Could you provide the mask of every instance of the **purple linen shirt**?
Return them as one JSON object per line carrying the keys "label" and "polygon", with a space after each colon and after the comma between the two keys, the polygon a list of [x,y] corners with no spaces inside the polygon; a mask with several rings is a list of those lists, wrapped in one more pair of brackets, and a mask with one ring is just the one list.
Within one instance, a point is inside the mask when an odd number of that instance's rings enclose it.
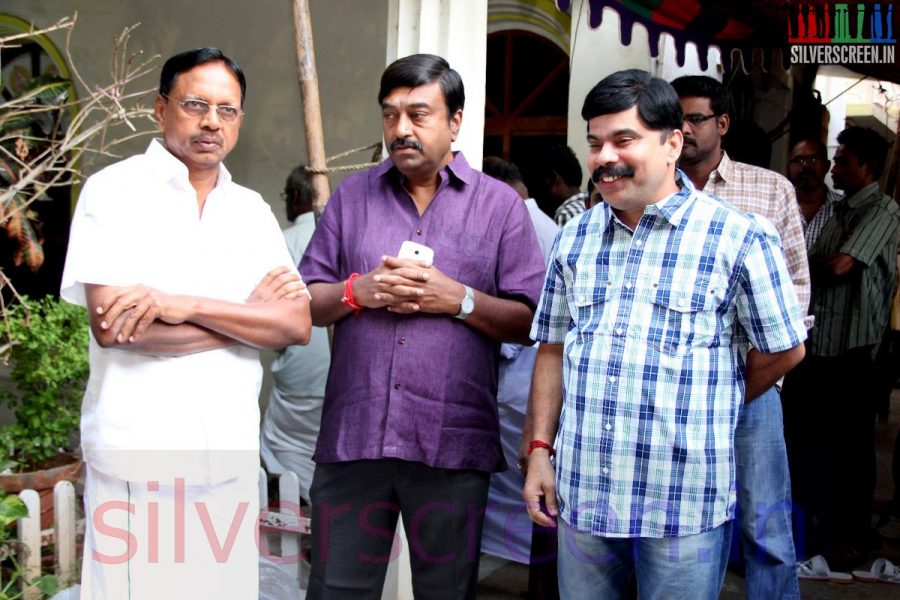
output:
{"label": "purple linen shirt", "polygon": [[[383,309],[365,309],[357,316],[348,316],[335,323],[332,359],[326,390],[315,461],[327,463],[367,459],[393,458],[422,462],[432,467],[494,471],[505,468],[500,442],[496,398],[499,344],[451,315],[420,314],[398,315]],[[307,283],[337,283],[355,272],[365,274],[378,266],[383,255],[396,256],[403,241],[411,239],[435,250],[434,266],[450,277],[488,295],[520,301],[535,309],[545,273],[539,244],[523,200],[508,186],[472,169],[460,152],[440,173],[441,182],[432,202],[421,217],[390,159],[370,170],[347,178],[332,195],[298,268]]]}

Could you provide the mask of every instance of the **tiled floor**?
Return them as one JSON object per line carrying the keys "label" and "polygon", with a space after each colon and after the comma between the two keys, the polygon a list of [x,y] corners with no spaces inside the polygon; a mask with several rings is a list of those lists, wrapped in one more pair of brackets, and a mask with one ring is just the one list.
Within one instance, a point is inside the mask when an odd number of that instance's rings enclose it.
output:
{"label": "tiled floor", "polygon": [[[482,560],[481,576],[477,596],[479,600],[521,600],[526,597],[528,575],[527,566],[502,561],[485,555]],[[875,498],[875,510],[880,514],[893,494],[893,484],[891,476],[891,464],[894,441],[900,427],[900,390],[895,390],[892,399],[890,416],[886,423],[878,423],[876,433],[877,483]],[[856,582],[845,585],[812,581],[801,581],[801,594],[804,599],[827,600],[900,600],[900,584],[872,583]],[[863,562],[855,568],[867,570],[876,558],[883,557],[900,566],[900,542],[884,541],[880,549],[872,550]],[[743,578],[739,575],[729,571],[719,600],[744,600],[746,596]]]}

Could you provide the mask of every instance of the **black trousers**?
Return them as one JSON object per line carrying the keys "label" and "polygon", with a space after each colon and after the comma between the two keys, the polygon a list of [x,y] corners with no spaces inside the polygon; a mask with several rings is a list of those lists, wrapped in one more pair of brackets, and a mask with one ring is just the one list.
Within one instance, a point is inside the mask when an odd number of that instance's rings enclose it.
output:
{"label": "black trousers", "polygon": [[376,600],[380,598],[391,555],[391,548],[398,517],[402,516],[409,545],[414,594],[416,598],[431,600],[464,600],[475,599],[482,529],[490,476],[488,472],[433,468],[420,463],[389,459],[317,464],[310,490],[312,509],[311,571],[307,599],[312,600]]}
{"label": "black trousers", "polygon": [[828,557],[835,548],[864,545],[870,528],[875,482],[875,461],[874,438],[878,379],[870,347],[855,349],[836,357],[807,356],[785,379],[782,395],[785,435],[791,474],[798,557],[822,554]]}

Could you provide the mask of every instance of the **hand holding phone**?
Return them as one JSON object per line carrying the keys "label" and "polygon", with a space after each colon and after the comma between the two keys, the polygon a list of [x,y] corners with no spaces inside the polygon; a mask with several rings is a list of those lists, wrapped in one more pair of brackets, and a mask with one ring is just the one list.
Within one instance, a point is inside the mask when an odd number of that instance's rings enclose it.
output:
{"label": "hand holding phone", "polygon": [[403,242],[396,258],[422,261],[429,267],[433,265],[434,257],[434,252],[431,248],[408,240]]}

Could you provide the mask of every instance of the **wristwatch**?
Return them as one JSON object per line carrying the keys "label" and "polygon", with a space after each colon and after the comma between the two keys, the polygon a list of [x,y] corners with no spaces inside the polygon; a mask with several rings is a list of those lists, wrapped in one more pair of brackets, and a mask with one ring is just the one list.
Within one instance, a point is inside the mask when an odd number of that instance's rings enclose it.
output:
{"label": "wristwatch", "polygon": [[475,310],[475,299],[473,290],[470,286],[465,286],[465,294],[461,302],[460,312],[454,316],[457,318],[463,320],[465,320]]}

